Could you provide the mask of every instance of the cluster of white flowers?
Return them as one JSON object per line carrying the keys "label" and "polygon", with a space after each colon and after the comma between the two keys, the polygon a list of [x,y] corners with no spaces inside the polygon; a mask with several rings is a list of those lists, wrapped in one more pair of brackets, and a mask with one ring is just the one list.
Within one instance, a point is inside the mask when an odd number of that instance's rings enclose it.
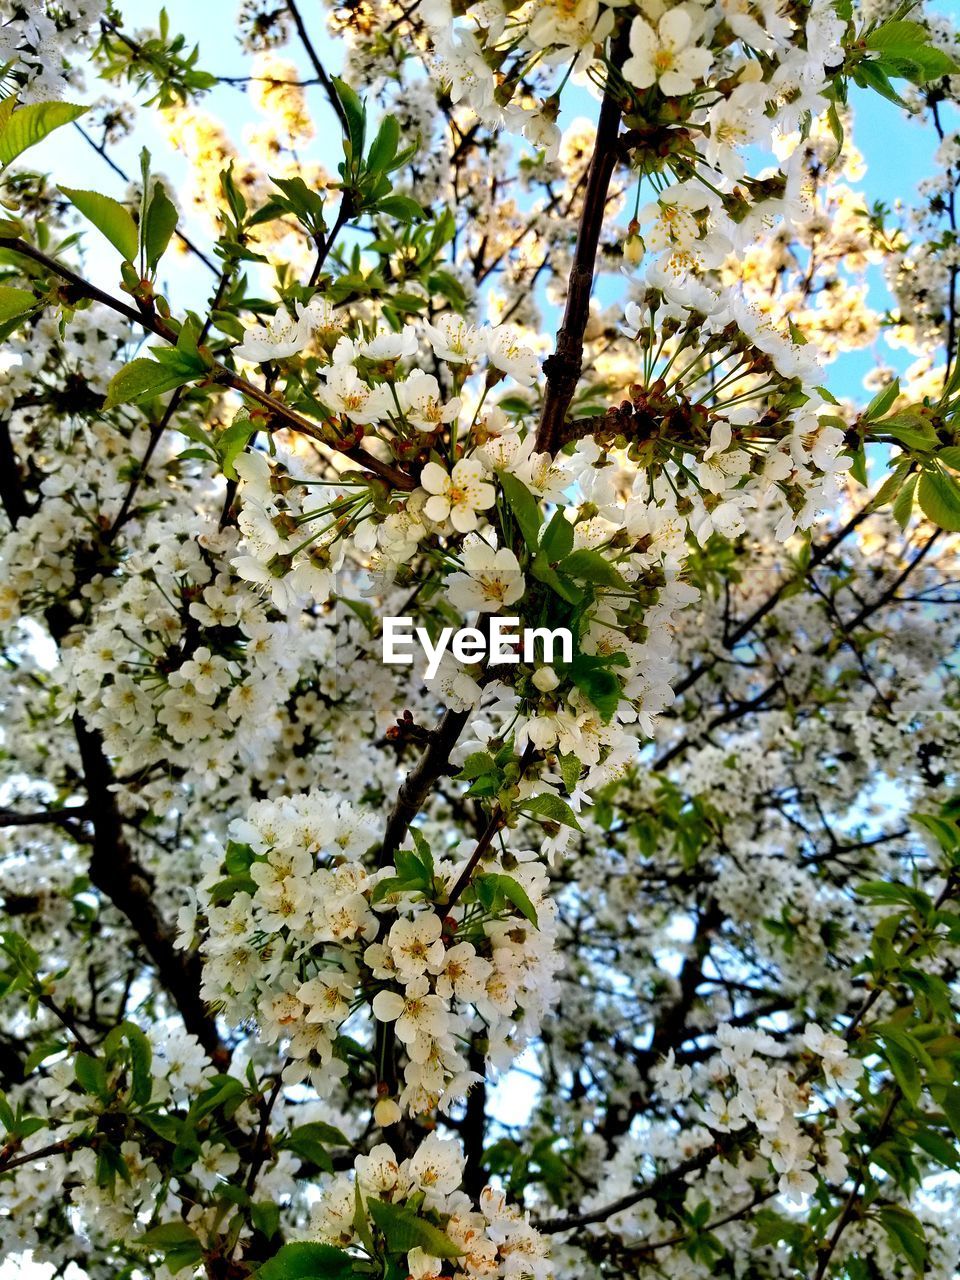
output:
{"label": "cluster of white flowers", "polygon": [[260,596],[218,565],[236,546],[236,530],[218,531],[214,522],[198,536],[175,519],[158,521],[152,532],[155,539],[131,554],[123,584],[107,582],[97,619],[66,655],[65,712],[81,705],[87,721],[101,732],[108,749],[126,771],[142,772],[162,763],[215,785],[257,758],[284,733],[282,711],[309,651],[308,638],[298,636],[291,623],[268,619]]}
{"label": "cluster of white flowers", "polygon": [[[287,800],[260,802],[232,825],[226,855],[215,854],[198,888],[199,902],[207,920],[204,994],[234,1021],[255,1017],[265,1043],[283,1042],[293,1062],[283,1074],[287,1081],[307,1078],[321,1091],[346,1070],[337,1036],[369,1037],[369,1010],[378,1024],[392,1024],[407,1056],[400,1106],[421,1113],[463,1097],[479,1076],[469,1070],[459,1045],[469,1031],[486,1026],[488,1063],[504,1069],[536,1030],[552,995],[554,908],[547,898],[545,870],[532,853],[510,857],[510,874],[537,911],[537,927],[510,906],[488,912],[476,901],[458,904],[446,915],[441,904],[465,865],[449,850],[418,886],[406,887],[394,865],[370,871],[361,859],[379,834],[372,815],[326,793],[310,792]],[[505,875],[501,860],[492,859],[482,867],[486,874]],[[191,936],[195,921],[188,910],[181,921]]]}
{"label": "cluster of white flowers", "polygon": [[61,98],[69,84],[76,79],[76,72],[71,72],[69,60],[76,57],[98,30],[100,21],[107,11],[107,0],[4,0],[0,7],[0,62],[12,71],[20,83],[21,100],[29,102]]}
{"label": "cluster of white flowers", "polygon": [[[785,1053],[785,1046],[770,1035],[754,1029],[721,1026],[717,1032],[718,1056],[701,1067],[676,1066],[672,1050],[652,1073],[663,1098],[670,1103],[691,1103],[695,1119],[713,1133],[730,1135],[753,1125],[759,1136],[759,1153],[776,1173],[778,1193],[798,1204],[818,1188],[817,1172],[831,1184],[841,1184],[847,1176],[847,1160],[840,1136],[850,1129],[848,1104],[839,1101],[832,1109],[834,1128],[825,1128],[826,1104],[815,1098],[811,1085],[797,1078],[795,1072],[774,1062]],[[802,1043],[816,1058],[817,1071],[829,1090],[852,1090],[862,1074],[863,1063],[849,1057],[845,1040],[813,1024],[807,1024]],[[805,1118],[814,1122],[805,1128]]]}
{"label": "cluster of white flowers", "polygon": [[370,1198],[398,1206],[412,1201],[420,1215],[434,1220],[458,1254],[452,1261],[434,1256],[420,1245],[406,1251],[406,1272],[416,1280],[434,1280],[451,1274],[478,1280],[547,1280],[555,1273],[547,1254],[547,1243],[520,1209],[508,1202],[502,1191],[488,1185],[481,1192],[476,1210],[461,1188],[465,1160],[458,1142],[429,1133],[411,1157],[400,1161],[390,1144],[376,1144],[367,1155],[356,1158],[353,1176],[340,1174],[328,1184],[313,1212],[310,1235],[341,1247],[361,1244],[356,1222],[358,1198],[365,1205]]}

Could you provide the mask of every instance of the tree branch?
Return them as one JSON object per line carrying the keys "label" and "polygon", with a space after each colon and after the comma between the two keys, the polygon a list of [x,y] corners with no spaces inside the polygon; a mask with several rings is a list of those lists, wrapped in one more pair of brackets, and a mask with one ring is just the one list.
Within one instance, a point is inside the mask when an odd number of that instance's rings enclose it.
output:
{"label": "tree branch", "polygon": [[186,1030],[195,1036],[221,1070],[229,1061],[229,1053],[219,1035],[214,1018],[208,1013],[200,994],[202,967],[199,954],[176,949],[173,934],[159,913],[154,900],[155,888],[152,876],[138,861],[125,838],[113,788],[114,778],[99,732],[88,727],[77,713],[73,719],[94,830],[89,879],[127,919],[156,968],[160,981],[181,1015]]}
{"label": "tree branch", "polygon": [[[608,80],[599,115],[595,145],[587,177],[574,257],[568,281],[565,309],[555,351],[544,363],[547,383],[536,441],[536,451],[555,453],[568,409],[576,389],[582,369],[583,339],[587,323],[598,247],[603,224],[608,190],[618,158],[618,137],[621,119],[621,106]],[[621,60],[625,44],[626,27],[612,47],[611,61],[614,66]]]}
{"label": "tree branch", "polygon": [[[397,489],[409,491],[416,487],[410,476],[380,461],[357,446],[346,446],[330,441],[319,426],[219,362],[213,362],[210,377],[239,392],[268,410],[270,415],[282,425],[304,434],[349,458]],[[72,286],[80,296],[100,303],[172,345],[176,344],[177,334],[159,318],[145,311],[139,311],[95,286],[70,269],[19,238],[0,237],[0,245],[34,261]]]}
{"label": "tree branch", "polygon": [[287,8],[293,20],[305,51],[315,72],[318,81],[322,86],[338,118],[342,130],[345,136],[349,136],[349,127],[345,112],[331,80],[323,65],[309,36],[295,0],[287,0]]}

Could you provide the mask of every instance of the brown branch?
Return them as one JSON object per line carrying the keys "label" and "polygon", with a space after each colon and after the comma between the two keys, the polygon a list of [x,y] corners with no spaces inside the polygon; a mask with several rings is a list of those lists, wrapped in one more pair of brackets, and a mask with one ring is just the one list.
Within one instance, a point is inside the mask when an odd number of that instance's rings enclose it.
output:
{"label": "brown branch", "polygon": [[[552,1234],[580,1228],[604,1221],[620,1212],[630,1208],[647,1198],[654,1198],[685,1180],[688,1174],[704,1169],[723,1150],[718,1142],[675,1166],[643,1186],[602,1207],[584,1213],[537,1221],[533,1224],[541,1233]],[[729,1143],[735,1135],[724,1135]]]}
{"label": "brown branch", "polygon": [[457,712],[447,709],[431,733],[428,745],[399,788],[395,802],[387,821],[379,857],[379,866],[385,866],[391,863],[396,852],[400,847],[413,820],[419,812],[431,788],[448,766],[450,755],[472,711]]}
{"label": "brown branch", "polygon": [[[213,361],[209,377],[228,386],[267,409],[274,425],[278,424],[306,435],[341,453],[397,489],[409,491],[416,487],[410,476],[382,462],[354,445],[344,445],[331,441],[319,426],[222,364]],[[0,237],[0,246],[31,259],[72,286],[78,295],[100,303],[172,345],[176,344],[178,333],[150,311],[139,311],[95,286],[69,268],[19,238]]]}
{"label": "brown branch", "polygon": [[47,810],[22,815],[12,810],[0,809],[0,827],[19,827],[39,825],[63,826],[69,831],[74,831],[74,820],[89,818],[89,810],[87,804],[56,810]]}
{"label": "brown branch", "polygon": [[127,919],[157,970],[158,978],[173,1001],[188,1032],[193,1034],[221,1070],[229,1061],[229,1053],[219,1035],[214,1018],[208,1012],[200,994],[202,969],[199,953],[176,949],[174,935],[156,908],[154,879],[137,859],[126,840],[113,786],[115,780],[98,731],[87,726],[77,713],[73,721],[92,818],[93,834],[89,879]]}
{"label": "brown branch", "polygon": [[437,912],[442,916],[449,915],[469,883],[476,866],[487,851],[505,822],[505,816],[499,804],[496,804],[485,829],[464,869],[451,890],[446,903],[437,903]]}
{"label": "brown branch", "polygon": [[[851,1222],[863,1182],[868,1160],[866,1151],[861,1153],[859,1169],[831,1236],[817,1251],[817,1267],[813,1280],[823,1280],[834,1252],[844,1231]],[[893,1086],[889,1100],[877,1130],[874,1134],[868,1151],[873,1151],[885,1137],[896,1108],[902,1096],[899,1086]]]}
{"label": "brown branch", "polygon": [[293,20],[305,51],[315,72],[317,79],[322,86],[338,118],[342,130],[345,136],[349,136],[349,126],[343,106],[331,80],[323,65],[309,36],[295,0],[287,0],[287,8]]}
{"label": "brown branch", "polygon": [[[595,145],[588,172],[574,257],[568,281],[565,309],[555,351],[544,363],[547,383],[536,441],[536,451],[555,453],[560,433],[581,374],[584,336],[589,316],[589,307],[599,241],[603,225],[607,194],[618,157],[618,137],[621,119],[621,106],[609,81],[600,110]],[[625,43],[626,27],[613,46],[610,59],[614,67],[621,60]]]}
{"label": "brown branch", "polygon": [[81,1139],[71,1138],[60,1141],[21,1155],[6,1157],[0,1151],[0,1173],[5,1173],[20,1166],[55,1155],[64,1154],[85,1144]]}

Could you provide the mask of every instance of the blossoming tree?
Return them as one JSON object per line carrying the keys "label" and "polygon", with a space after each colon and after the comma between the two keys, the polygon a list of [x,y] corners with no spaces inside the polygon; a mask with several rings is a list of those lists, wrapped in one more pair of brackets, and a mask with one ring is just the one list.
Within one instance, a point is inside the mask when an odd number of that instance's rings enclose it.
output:
{"label": "blossoming tree", "polygon": [[[4,375],[0,391],[0,805],[0,1237],[10,1269],[28,1258],[54,1276],[305,1280],[563,1277],[955,1277],[960,1159],[960,741],[956,553],[960,519],[957,184],[960,45],[950,21],[906,0],[477,0],[357,0],[339,7],[243,0],[238,21],[250,74],[224,77],[145,0],[0,0],[0,314]],[[567,654],[535,647],[512,663],[383,661],[385,617],[488,633],[496,617],[572,637]],[[891,208],[864,202],[854,118],[892,105],[935,139],[937,169],[910,202],[888,157]],[[66,142],[88,156],[90,182],[74,188],[41,162]],[[164,176],[168,152],[130,147],[147,124],[189,163],[187,187]],[[259,114],[241,149],[217,109],[241,92]],[[860,397],[834,375],[850,351],[870,348],[874,365]]]}

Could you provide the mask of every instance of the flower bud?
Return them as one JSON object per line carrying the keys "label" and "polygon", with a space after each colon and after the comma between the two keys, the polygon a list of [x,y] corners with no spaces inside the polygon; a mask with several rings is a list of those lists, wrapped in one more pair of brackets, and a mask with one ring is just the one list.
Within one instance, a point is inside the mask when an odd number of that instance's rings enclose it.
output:
{"label": "flower bud", "polygon": [[553,668],[549,664],[539,668],[532,676],[532,681],[535,687],[541,692],[546,693],[556,689],[559,683],[559,679]]}
{"label": "flower bud", "polygon": [[631,265],[636,266],[642,261],[645,253],[645,245],[643,239],[638,235],[631,235],[625,241],[623,247],[623,256],[625,261]]}
{"label": "flower bud", "polygon": [[377,1125],[384,1128],[394,1124],[401,1119],[402,1112],[396,1101],[390,1098],[381,1098],[376,1104],[374,1110],[374,1120]]}

